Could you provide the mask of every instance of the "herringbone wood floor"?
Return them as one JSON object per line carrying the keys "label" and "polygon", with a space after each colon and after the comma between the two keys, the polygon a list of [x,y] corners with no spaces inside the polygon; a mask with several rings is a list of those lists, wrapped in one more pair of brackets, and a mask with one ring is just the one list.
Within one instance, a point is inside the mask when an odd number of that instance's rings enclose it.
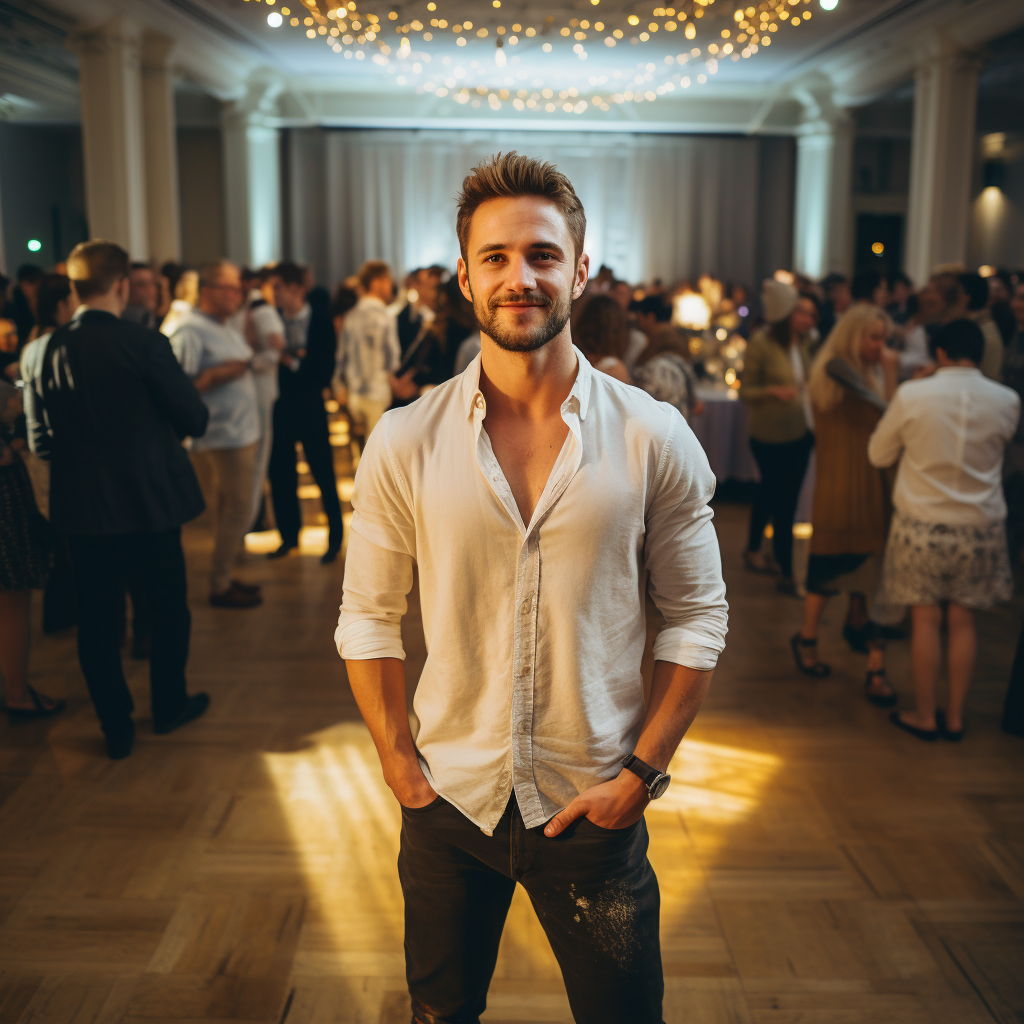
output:
{"label": "herringbone wood floor", "polygon": [[[0,728],[0,1021],[30,1024],[174,1024],[239,1020],[277,1024],[402,1024],[409,1020],[403,982],[401,899],[395,872],[399,814],[385,786],[331,641],[343,572],[308,554],[273,563],[251,556],[249,577],[262,582],[267,603],[253,611],[212,610],[204,603],[207,536],[198,526],[187,531],[194,617],[190,685],[212,693],[207,717],[167,738],[149,732],[145,664],[126,661],[138,705],[139,741],[130,759],[114,764],[105,758],[77,664],[73,634],[35,639],[34,682],[69,699],[70,711],[54,722]],[[981,617],[981,661],[964,743],[926,745],[898,732],[860,697],[859,659],[842,647],[840,607],[830,612],[822,651],[837,667],[831,679],[816,683],[794,676],[786,641],[799,622],[799,603],[776,595],[769,582],[743,574],[738,561],[746,509],[724,505],[717,514],[732,608],[730,641],[705,707],[677,756],[671,793],[650,811],[651,855],[662,885],[667,1024],[1010,1024],[1024,1019],[1024,742],[998,732],[998,713],[1022,608],[1018,604]],[[526,899],[516,897],[486,1017],[488,1024],[571,1020],[557,969]],[[423,662],[415,601],[406,628],[412,680]],[[893,647],[893,678],[908,693],[906,643]]]}

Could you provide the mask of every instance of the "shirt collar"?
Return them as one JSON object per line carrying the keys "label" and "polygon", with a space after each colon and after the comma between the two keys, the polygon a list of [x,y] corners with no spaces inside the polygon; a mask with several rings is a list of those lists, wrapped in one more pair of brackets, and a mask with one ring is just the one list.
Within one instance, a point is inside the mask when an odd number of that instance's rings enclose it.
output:
{"label": "shirt collar", "polygon": [[[562,406],[563,411],[572,410],[577,412],[581,421],[585,420],[590,402],[594,370],[585,356],[574,344],[573,349],[578,361],[578,370],[576,379],[570,392]],[[462,375],[462,400],[467,417],[472,416],[474,408],[484,408],[484,397],[480,388],[481,356],[479,352]]]}
{"label": "shirt collar", "polygon": [[359,304],[366,306],[367,305],[374,305],[386,308],[386,304],[379,297],[371,295],[365,295],[359,300]]}

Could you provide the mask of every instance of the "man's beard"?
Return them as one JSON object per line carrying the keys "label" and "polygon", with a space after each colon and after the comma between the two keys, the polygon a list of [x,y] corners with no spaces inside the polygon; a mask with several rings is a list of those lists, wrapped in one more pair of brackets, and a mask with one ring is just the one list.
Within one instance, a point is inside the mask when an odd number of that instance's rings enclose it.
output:
{"label": "man's beard", "polygon": [[[561,332],[569,320],[571,309],[571,299],[560,296],[555,301],[542,293],[527,293],[519,295],[510,293],[492,297],[486,305],[480,303],[473,297],[474,312],[481,330],[503,350],[513,352],[532,352],[541,348]],[[499,322],[501,303],[530,302],[547,308],[548,316],[542,323],[527,327],[510,329]]]}

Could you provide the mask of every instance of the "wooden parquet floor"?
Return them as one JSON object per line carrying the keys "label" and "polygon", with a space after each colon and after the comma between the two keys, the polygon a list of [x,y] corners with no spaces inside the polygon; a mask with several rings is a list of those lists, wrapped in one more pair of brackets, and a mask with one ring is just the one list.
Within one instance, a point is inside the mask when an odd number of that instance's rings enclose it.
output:
{"label": "wooden parquet floor", "polygon": [[[34,682],[69,700],[70,711],[54,722],[0,727],[0,1022],[21,1024],[213,1024],[219,1020],[301,1024],[406,1024],[401,899],[395,868],[399,821],[331,640],[341,593],[342,566],[323,568],[311,553],[272,563],[250,555],[249,576],[263,583],[266,602],[254,611],[211,610],[204,602],[208,537],[199,526],[187,532],[194,620],[190,686],[209,691],[214,702],[206,718],[165,738],[149,732],[146,664],[126,660],[140,727],[136,751],[123,763],[106,760],[76,661],[74,634],[34,638]],[[662,885],[667,1024],[1011,1024],[1024,1019],[1024,742],[998,732],[998,714],[1022,609],[1019,603],[981,617],[981,660],[964,743],[925,745],[893,729],[860,695],[860,661],[840,641],[842,608],[831,608],[822,647],[835,673],[822,683],[795,676],[786,642],[799,623],[800,607],[739,567],[746,509],[726,505],[717,512],[732,607],[730,641],[704,709],[677,756],[669,795],[650,810],[651,856]],[[514,900],[485,1021],[492,1024],[571,1021],[557,968],[526,899]],[[413,679],[424,658],[415,600],[405,627]],[[901,693],[909,693],[907,644],[892,645],[891,672]]]}

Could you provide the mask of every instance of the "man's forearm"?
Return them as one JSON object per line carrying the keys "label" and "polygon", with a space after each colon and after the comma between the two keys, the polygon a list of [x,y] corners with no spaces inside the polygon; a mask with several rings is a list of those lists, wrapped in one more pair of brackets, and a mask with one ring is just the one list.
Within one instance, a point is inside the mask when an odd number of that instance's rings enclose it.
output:
{"label": "man's forearm", "polygon": [[405,689],[404,663],[395,657],[364,660],[346,660],[346,666],[350,684],[358,706],[376,746],[385,780],[401,803],[411,807],[426,802],[432,792],[420,768],[409,725]]}
{"label": "man's forearm", "polygon": [[647,713],[635,751],[637,757],[663,772],[667,771],[668,765],[684,735],[697,714],[710,685],[713,671],[700,671],[665,661],[656,661],[651,695]]}

